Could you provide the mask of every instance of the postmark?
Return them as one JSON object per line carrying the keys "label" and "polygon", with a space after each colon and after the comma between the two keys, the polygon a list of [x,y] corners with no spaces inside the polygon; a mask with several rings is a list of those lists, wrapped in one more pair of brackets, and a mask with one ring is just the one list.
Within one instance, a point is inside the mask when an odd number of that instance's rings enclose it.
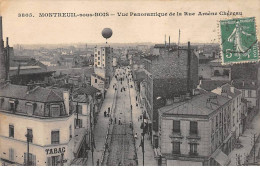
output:
{"label": "postmark", "polygon": [[255,20],[254,16],[249,18],[238,18],[234,19],[222,20],[220,22],[221,44],[222,64],[242,63],[255,62],[259,60],[259,52],[257,39],[256,32],[256,27]]}

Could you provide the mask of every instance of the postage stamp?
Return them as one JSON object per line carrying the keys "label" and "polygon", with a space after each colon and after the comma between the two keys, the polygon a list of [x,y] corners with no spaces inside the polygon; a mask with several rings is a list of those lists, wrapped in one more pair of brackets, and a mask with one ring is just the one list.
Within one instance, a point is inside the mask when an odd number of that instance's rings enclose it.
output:
{"label": "postage stamp", "polygon": [[225,20],[220,20],[221,42],[222,64],[242,63],[249,62],[254,62],[258,61],[259,57],[259,52],[256,33],[256,27],[255,20],[254,16],[249,18],[240,18]]}

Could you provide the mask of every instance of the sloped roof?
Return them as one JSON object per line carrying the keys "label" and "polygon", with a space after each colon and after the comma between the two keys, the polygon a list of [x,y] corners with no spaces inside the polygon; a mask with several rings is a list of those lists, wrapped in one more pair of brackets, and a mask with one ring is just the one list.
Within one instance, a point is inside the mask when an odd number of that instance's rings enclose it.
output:
{"label": "sloped roof", "polygon": [[200,87],[205,90],[207,91],[211,91],[217,88],[218,87],[219,87],[227,83],[231,83],[229,81],[223,80],[201,80],[201,84]]}
{"label": "sloped roof", "polygon": [[92,95],[92,96],[98,92],[99,92],[99,90],[90,85],[86,84],[86,86],[85,87],[81,87],[75,90],[74,93],[78,94],[79,95],[87,94],[88,95]]}
{"label": "sloped roof", "polygon": [[63,100],[63,96],[61,92],[57,92],[54,90],[41,87],[38,86],[33,89],[29,91],[27,87],[27,86],[16,85],[10,84],[4,84],[6,85],[2,85],[0,89],[0,97],[5,97],[17,99],[21,99],[30,101],[41,102],[62,102]]}
{"label": "sloped roof", "polygon": [[[198,95],[189,100],[182,102],[174,103],[171,105],[160,108],[159,111],[160,112],[164,114],[181,115],[187,115],[208,116],[220,107],[227,103],[230,99],[226,97],[210,92],[204,94]],[[216,99],[211,99],[210,103],[209,101],[208,103],[207,100],[212,97],[216,97]]]}

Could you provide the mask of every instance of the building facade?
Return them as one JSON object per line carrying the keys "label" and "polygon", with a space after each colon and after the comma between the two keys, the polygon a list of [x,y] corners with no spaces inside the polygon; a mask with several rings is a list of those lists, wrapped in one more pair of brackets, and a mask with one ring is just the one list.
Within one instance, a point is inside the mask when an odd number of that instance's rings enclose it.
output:
{"label": "building facade", "polygon": [[1,87],[1,109],[0,113],[2,118],[0,120],[1,129],[0,130],[0,147],[1,153],[0,157],[4,164],[31,165],[39,165],[43,166],[52,165],[69,165],[74,158],[74,148],[75,144],[74,135],[74,116],[70,111],[69,92],[66,91],[62,92],[39,87],[31,88],[24,86],[6,84]]}
{"label": "building facade", "polygon": [[232,151],[231,136],[231,99],[215,94],[211,92],[197,95],[190,99],[189,98],[183,102],[176,102],[159,109],[159,136],[160,134],[159,146],[162,156],[162,160],[164,160],[166,165],[172,165],[176,166],[185,165],[226,165],[229,163],[228,154]]}

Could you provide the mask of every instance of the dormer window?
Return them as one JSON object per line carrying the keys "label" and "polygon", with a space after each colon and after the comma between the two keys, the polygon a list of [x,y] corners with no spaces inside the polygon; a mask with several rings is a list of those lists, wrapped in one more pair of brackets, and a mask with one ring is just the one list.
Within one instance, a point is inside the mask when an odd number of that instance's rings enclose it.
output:
{"label": "dormer window", "polygon": [[51,116],[54,117],[59,117],[60,115],[60,105],[56,104],[52,104],[54,105],[51,105],[50,112],[51,112]]}

